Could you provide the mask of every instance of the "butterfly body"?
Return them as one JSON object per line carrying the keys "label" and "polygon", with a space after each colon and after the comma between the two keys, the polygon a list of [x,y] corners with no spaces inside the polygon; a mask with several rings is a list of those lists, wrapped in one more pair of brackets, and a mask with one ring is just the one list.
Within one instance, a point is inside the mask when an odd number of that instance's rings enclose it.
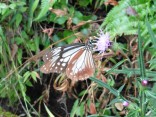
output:
{"label": "butterfly body", "polygon": [[86,44],[82,43],[77,43],[64,46],[58,47],[52,49],[43,56],[43,60],[45,63],[40,69],[41,72],[46,73],[60,73],[65,72],[68,78],[69,78],[76,81],[79,80],[83,80],[88,78],[94,74],[95,69],[94,60],[93,62],[92,52],[93,46],[91,42],[89,40]]}

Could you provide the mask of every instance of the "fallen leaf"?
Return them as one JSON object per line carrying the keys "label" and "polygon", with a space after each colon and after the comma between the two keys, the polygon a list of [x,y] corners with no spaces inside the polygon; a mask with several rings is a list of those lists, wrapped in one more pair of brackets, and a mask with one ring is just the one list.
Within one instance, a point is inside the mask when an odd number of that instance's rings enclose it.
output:
{"label": "fallen leaf", "polygon": [[77,25],[72,27],[73,30],[75,30],[84,25],[92,21],[90,20],[86,21],[82,21],[77,24]]}
{"label": "fallen leaf", "polygon": [[70,16],[67,22],[67,29],[69,29],[73,26],[71,26],[72,22],[72,18]]}
{"label": "fallen leaf", "polygon": [[96,114],[97,113],[96,110],[95,104],[91,102],[90,105],[90,114]]}
{"label": "fallen leaf", "polygon": [[42,32],[46,33],[46,35],[47,33],[50,38],[54,30],[53,28],[46,28],[45,30],[44,28]]}
{"label": "fallen leaf", "polygon": [[67,10],[65,8],[64,10],[58,9],[54,9],[50,8],[50,10],[51,12],[56,14],[58,17],[65,16],[67,14]]}
{"label": "fallen leaf", "polygon": [[115,0],[108,0],[104,3],[106,6],[109,5],[115,6],[118,5],[118,2]]}
{"label": "fallen leaf", "polygon": [[122,103],[115,103],[115,107],[120,111],[122,111],[124,107]]}

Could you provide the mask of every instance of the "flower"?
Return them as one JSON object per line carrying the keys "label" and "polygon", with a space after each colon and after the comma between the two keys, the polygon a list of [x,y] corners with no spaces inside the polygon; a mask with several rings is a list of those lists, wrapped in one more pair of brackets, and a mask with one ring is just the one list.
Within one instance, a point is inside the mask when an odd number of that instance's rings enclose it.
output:
{"label": "flower", "polygon": [[101,53],[105,52],[106,50],[110,45],[110,36],[108,32],[104,34],[102,30],[101,29],[97,36],[97,41],[96,45],[97,47],[97,51],[99,51]]}
{"label": "flower", "polygon": [[148,82],[147,80],[142,80],[142,85],[145,86],[149,83]]}
{"label": "flower", "polygon": [[125,101],[121,104],[123,104],[123,106],[128,107],[129,106],[129,102]]}

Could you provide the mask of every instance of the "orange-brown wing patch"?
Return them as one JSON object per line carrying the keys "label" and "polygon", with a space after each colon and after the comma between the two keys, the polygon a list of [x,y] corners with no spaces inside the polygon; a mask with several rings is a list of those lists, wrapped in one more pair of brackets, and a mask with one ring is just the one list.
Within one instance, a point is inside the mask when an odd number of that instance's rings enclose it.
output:
{"label": "orange-brown wing patch", "polygon": [[66,73],[67,77],[71,79],[76,81],[79,80],[84,80],[88,78],[94,74],[95,70],[94,62],[93,59],[91,51],[86,49],[80,49],[72,58],[69,62],[66,69]]}

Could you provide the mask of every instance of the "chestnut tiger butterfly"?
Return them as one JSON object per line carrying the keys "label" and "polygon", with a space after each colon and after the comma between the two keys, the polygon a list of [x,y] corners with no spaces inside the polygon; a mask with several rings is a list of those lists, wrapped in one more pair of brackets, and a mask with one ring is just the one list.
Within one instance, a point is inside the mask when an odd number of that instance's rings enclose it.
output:
{"label": "chestnut tiger butterfly", "polygon": [[92,50],[93,52],[95,42],[92,41],[94,40],[90,40],[86,43],[76,43],[63,46],[59,47],[52,48],[51,50],[46,53],[43,57],[44,64],[41,66],[40,71],[46,74],[49,73],[60,73],[65,72],[68,78],[69,78],[76,81],[79,80],[84,80],[90,77],[94,74],[95,70],[94,59],[93,61]]}

